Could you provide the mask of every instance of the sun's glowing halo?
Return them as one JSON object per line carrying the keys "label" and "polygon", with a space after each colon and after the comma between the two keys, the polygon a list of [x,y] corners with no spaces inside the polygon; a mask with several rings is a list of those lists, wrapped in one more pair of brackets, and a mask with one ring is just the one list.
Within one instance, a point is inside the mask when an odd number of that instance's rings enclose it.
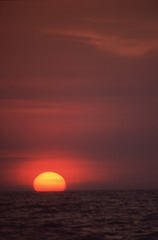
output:
{"label": "sun's glowing halo", "polygon": [[34,179],[33,186],[34,190],[38,192],[49,191],[64,191],[66,188],[66,184],[65,180],[62,176],[57,173],[53,172],[45,172],[40,174]]}

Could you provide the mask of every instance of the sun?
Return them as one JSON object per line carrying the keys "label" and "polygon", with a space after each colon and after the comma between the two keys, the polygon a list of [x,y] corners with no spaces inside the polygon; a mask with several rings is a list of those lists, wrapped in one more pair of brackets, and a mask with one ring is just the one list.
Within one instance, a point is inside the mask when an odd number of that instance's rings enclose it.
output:
{"label": "sun", "polygon": [[66,188],[66,184],[65,180],[62,176],[57,173],[53,172],[45,172],[40,174],[34,179],[33,186],[34,190],[38,192],[53,191],[64,191]]}

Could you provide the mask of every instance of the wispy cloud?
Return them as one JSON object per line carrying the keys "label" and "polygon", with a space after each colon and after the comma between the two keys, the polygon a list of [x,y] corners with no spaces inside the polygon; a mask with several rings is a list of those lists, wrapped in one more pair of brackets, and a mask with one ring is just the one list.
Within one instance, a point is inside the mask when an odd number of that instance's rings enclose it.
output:
{"label": "wispy cloud", "polygon": [[82,42],[86,44],[94,46],[94,47],[106,52],[110,52],[118,54],[123,56],[136,57],[143,55],[149,52],[154,50],[158,50],[158,39],[156,38],[149,38],[145,39],[135,38],[125,38],[115,35],[101,34],[89,31],[75,30],[60,30],[48,29],[43,31],[48,34],[50,34],[56,36],[61,36],[66,38],[70,38],[71,40],[76,41]]}

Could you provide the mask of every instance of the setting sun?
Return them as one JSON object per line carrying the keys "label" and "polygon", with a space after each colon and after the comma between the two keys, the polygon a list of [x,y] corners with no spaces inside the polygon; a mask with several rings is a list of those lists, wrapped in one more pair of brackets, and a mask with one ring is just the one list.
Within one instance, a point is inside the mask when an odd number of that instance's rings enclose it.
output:
{"label": "setting sun", "polygon": [[34,189],[34,190],[39,192],[48,191],[64,191],[66,188],[66,183],[64,178],[60,175],[54,172],[45,172],[40,174],[34,179],[33,185]]}

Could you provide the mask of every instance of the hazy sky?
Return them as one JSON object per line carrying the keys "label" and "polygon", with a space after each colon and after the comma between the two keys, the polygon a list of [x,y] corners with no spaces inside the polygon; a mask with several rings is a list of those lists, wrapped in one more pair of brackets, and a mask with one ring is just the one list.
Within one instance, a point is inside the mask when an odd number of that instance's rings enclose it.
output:
{"label": "hazy sky", "polygon": [[151,188],[158,188],[158,57],[158,0],[153,0],[60,0],[51,1],[0,1],[0,76],[1,82],[0,93],[1,111],[0,126],[1,130],[0,159],[0,190],[11,189],[32,189],[33,179],[40,173],[46,171],[53,171],[62,175],[66,179],[68,189]]}

